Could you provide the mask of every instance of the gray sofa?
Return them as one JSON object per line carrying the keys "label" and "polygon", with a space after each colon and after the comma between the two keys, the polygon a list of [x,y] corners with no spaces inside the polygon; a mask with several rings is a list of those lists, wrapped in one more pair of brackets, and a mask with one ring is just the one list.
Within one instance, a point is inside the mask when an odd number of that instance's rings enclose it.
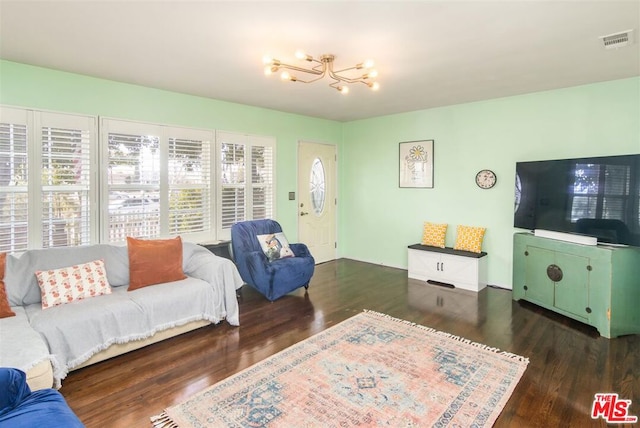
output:
{"label": "gray sofa", "polygon": [[[236,291],[243,283],[235,266],[230,260],[216,256],[203,247],[183,241],[183,269],[187,279],[128,291],[129,267],[127,247],[102,244],[82,247],[60,248],[27,251],[18,257],[9,255],[6,262],[5,282],[10,306],[17,316],[0,319],[0,366],[17,368],[27,373],[27,381],[32,390],[60,386],[68,372],[203,326],[225,320],[232,325],[239,325],[239,315]],[[107,278],[112,290],[111,294],[94,297],[42,310],[40,292],[34,271],[54,269],[97,260],[104,259]]]}

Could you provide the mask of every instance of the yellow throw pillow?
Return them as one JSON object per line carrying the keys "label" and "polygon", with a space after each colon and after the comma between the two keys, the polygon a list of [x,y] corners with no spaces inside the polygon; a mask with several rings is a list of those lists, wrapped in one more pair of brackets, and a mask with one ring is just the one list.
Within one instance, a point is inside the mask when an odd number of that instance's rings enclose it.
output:
{"label": "yellow throw pillow", "polygon": [[459,225],[457,228],[457,234],[454,249],[468,251],[478,253],[482,252],[482,243],[486,228],[480,227],[475,227]]}
{"label": "yellow throw pillow", "polygon": [[427,222],[424,223],[423,234],[421,244],[424,245],[445,248],[445,238],[448,224],[438,224]]}

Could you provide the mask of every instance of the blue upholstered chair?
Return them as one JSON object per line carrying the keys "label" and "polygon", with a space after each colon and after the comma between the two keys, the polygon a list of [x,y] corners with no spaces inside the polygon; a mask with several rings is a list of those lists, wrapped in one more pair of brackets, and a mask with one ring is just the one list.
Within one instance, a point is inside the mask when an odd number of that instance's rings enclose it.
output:
{"label": "blue upholstered chair", "polygon": [[231,231],[233,257],[240,274],[245,283],[249,284],[265,296],[268,300],[273,301],[301,287],[308,288],[310,280],[314,272],[315,262],[306,245],[301,243],[290,244],[291,249],[296,256],[269,261],[262,248],[258,239],[258,235],[274,234],[282,231],[281,227],[278,222],[268,219],[240,222],[233,225]]}
{"label": "blue upholstered chair", "polygon": [[0,372],[0,427],[49,427],[53,426],[63,428],[85,428],[82,423],[69,407],[61,394],[53,389],[43,389],[32,392],[27,384],[25,373],[18,369],[1,367]]}

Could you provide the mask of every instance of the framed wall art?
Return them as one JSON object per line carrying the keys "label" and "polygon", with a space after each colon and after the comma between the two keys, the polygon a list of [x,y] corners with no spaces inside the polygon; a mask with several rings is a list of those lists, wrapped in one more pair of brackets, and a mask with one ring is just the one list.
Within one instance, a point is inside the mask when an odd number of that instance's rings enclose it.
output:
{"label": "framed wall art", "polygon": [[399,186],[402,188],[433,188],[434,166],[434,140],[423,140],[419,141],[401,142],[399,145]]}

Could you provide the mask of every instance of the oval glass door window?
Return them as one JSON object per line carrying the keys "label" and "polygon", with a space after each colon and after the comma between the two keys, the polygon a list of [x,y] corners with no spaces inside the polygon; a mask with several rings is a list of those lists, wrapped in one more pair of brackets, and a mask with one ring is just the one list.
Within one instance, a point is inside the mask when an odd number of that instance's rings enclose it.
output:
{"label": "oval glass door window", "polygon": [[310,190],[311,200],[314,212],[318,216],[323,213],[325,202],[325,169],[322,162],[318,157],[312,162],[310,177]]}

